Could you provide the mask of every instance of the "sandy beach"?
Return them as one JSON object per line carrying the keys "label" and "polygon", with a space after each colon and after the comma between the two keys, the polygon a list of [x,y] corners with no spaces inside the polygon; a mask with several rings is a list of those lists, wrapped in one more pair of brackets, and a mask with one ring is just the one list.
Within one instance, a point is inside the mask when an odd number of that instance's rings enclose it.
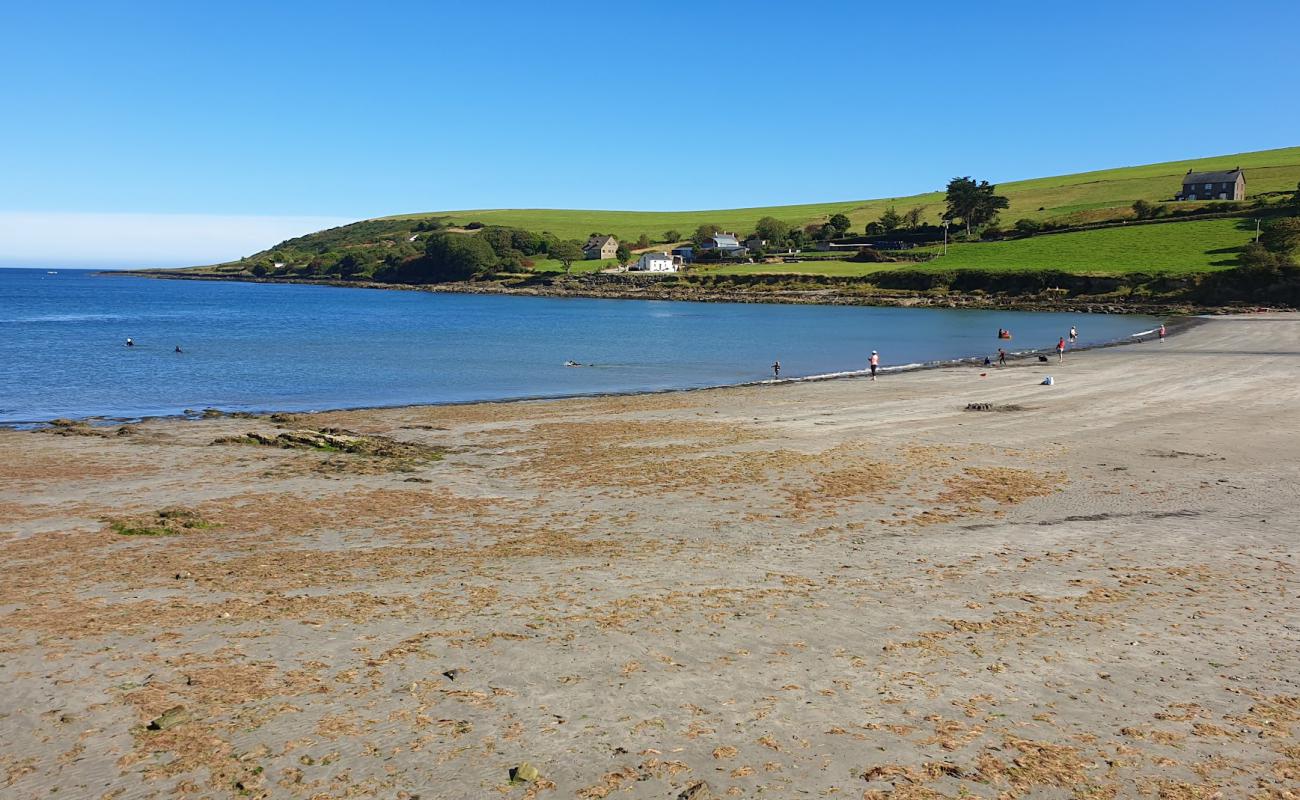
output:
{"label": "sandy beach", "polygon": [[1169,339],[993,368],[965,367],[856,379],[611,398],[145,423],[0,433],[0,798],[789,798],[1300,798],[1300,384],[1300,317],[1265,314],[1214,319]]}

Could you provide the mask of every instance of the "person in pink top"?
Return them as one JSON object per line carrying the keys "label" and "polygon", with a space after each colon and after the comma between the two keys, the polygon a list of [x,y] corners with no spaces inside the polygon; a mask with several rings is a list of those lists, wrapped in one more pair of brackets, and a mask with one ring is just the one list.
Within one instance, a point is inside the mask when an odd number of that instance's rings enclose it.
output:
{"label": "person in pink top", "polygon": [[1058,341],[1056,348],[1058,355],[1058,361],[1063,361],[1063,356],[1066,346],[1064,337],[1061,337]]}
{"label": "person in pink top", "polygon": [[1162,323],[1160,327],[1158,333],[1159,339],[1162,343],[1165,339],[1166,335],[1166,326]]}
{"label": "person in pink top", "polygon": [[873,350],[869,360],[871,380],[875,382],[879,364],[879,356],[877,351]]}

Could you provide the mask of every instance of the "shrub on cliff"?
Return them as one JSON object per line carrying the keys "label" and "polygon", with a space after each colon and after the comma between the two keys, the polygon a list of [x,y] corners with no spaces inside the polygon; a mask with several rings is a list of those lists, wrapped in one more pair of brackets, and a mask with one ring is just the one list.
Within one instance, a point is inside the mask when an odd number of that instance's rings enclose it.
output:
{"label": "shrub on cliff", "polygon": [[872,247],[860,247],[856,253],[848,260],[853,262],[864,263],[873,263],[890,262],[896,260]]}
{"label": "shrub on cliff", "polygon": [[1197,299],[1207,304],[1218,305],[1232,303],[1245,303],[1262,305],[1300,307],[1300,268],[1288,257],[1269,251],[1261,245],[1252,243],[1244,249],[1239,267],[1206,275],[1194,292]]}
{"label": "shrub on cliff", "polygon": [[951,271],[890,270],[876,273],[870,276],[870,281],[879,288],[915,291],[924,291],[947,288],[955,278],[955,273]]}

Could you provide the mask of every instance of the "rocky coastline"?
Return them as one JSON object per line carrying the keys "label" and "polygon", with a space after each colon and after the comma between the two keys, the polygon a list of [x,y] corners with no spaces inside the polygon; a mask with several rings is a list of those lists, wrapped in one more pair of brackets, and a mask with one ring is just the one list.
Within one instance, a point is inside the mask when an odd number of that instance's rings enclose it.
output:
{"label": "rocky coastline", "polygon": [[407,291],[547,297],[572,297],[700,302],[796,304],[985,309],[1176,316],[1237,313],[1247,310],[1239,306],[1210,305],[1158,298],[1147,300],[1104,298],[1092,296],[1070,297],[1048,292],[1031,294],[936,292],[881,289],[864,282],[846,281],[823,286],[801,283],[802,276],[791,275],[786,283],[739,286],[711,286],[691,280],[666,281],[653,276],[598,274],[563,276],[539,276],[523,280],[484,280],[411,285],[321,278],[256,277],[244,274],[191,270],[130,270],[103,274],[170,279],[236,281],[256,283],[279,283]]}

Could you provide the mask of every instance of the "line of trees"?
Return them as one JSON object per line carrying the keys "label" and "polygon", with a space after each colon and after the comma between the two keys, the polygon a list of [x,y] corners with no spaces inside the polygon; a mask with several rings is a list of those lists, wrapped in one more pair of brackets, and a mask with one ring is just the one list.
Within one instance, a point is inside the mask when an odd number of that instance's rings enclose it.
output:
{"label": "line of trees", "polygon": [[403,259],[386,258],[384,264],[374,271],[374,279],[382,282],[425,283],[465,280],[487,277],[495,273],[531,268],[535,258],[549,258],[560,261],[568,273],[573,263],[583,258],[582,243],[576,240],[563,240],[547,232],[539,233],[506,226],[483,226],[471,235],[449,232],[434,233],[427,238],[422,256]]}
{"label": "line of trees", "polygon": [[924,206],[916,206],[901,214],[897,211],[896,206],[892,204],[887,207],[878,220],[866,224],[865,235],[872,236],[887,235],[902,230],[910,230],[915,231],[926,227],[924,220]]}

